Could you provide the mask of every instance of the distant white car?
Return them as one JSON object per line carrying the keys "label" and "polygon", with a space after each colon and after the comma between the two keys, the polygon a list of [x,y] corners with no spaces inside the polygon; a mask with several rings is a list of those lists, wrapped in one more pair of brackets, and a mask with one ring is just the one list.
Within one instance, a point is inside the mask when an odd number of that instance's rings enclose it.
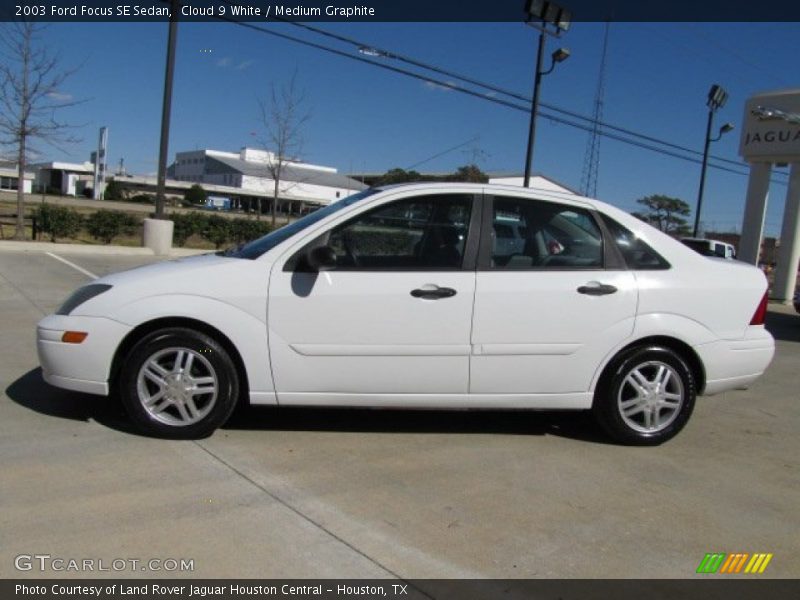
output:
{"label": "distant white car", "polygon": [[38,349],[45,379],[55,386],[101,395],[118,394],[135,424],[150,434],[178,438],[204,437],[226,422],[239,397],[256,405],[293,405],[502,409],[591,409],[608,433],[623,444],[658,444],[682,430],[692,412],[696,396],[745,387],[761,375],[773,357],[774,340],[764,328],[767,282],[759,269],[733,261],[711,261],[633,217],[602,202],[567,194],[513,187],[469,184],[417,184],[368,190],[332,204],[244,246],[220,253],[164,262],[104,277],[78,289],[56,313],[38,323]]}
{"label": "distant white car", "polygon": [[704,256],[713,256],[721,258],[732,259],[736,259],[736,252],[735,247],[731,244],[717,240],[701,238],[682,238],[681,242]]}

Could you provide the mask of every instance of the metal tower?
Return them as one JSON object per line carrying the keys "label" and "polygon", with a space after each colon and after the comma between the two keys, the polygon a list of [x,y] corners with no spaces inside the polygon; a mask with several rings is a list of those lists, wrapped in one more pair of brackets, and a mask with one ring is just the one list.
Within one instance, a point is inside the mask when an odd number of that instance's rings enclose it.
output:
{"label": "metal tower", "polygon": [[601,59],[596,94],[594,102],[593,119],[585,153],[581,182],[581,193],[586,196],[595,197],[597,193],[597,182],[600,158],[600,122],[603,116],[604,95],[608,44],[610,21],[606,21],[605,27]]}

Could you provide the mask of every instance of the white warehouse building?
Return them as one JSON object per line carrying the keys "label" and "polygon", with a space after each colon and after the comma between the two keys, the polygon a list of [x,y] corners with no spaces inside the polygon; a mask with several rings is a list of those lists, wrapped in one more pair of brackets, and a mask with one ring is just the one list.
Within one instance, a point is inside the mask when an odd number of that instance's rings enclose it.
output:
{"label": "white warehouse building", "polygon": [[[276,155],[268,151],[245,147],[237,153],[205,149],[176,153],[176,161],[169,167],[168,177],[176,181],[213,187],[216,193],[223,193],[227,189],[239,196],[271,198],[275,187],[269,166],[276,163]],[[326,205],[334,201],[366,188],[363,183],[341,174],[334,168],[294,161],[287,161],[283,164],[279,185],[279,200],[316,205]]]}

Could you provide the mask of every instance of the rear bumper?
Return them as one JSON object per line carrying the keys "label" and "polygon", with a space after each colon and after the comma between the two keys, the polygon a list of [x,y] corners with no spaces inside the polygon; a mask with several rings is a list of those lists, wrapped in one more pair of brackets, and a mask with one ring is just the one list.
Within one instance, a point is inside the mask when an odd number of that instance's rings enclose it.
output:
{"label": "rear bumper", "polygon": [[744,338],[740,340],[723,340],[694,347],[706,370],[706,383],[702,394],[711,395],[730,390],[746,388],[762,375],[772,360],[775,350],[774,338],[763,326],[750,326]]}
{"label": "rear bumper", "polygon": [[[51,315],[41,320],[37,327],[37,350],[45,381],[57,387],[92,394],[109,395],[109,377],[114,354],[125,335],[132,329],[128,326],[105,318]],[[88,333],[86,339],[78,344],[61,342],[64,331],[80,331]]]}

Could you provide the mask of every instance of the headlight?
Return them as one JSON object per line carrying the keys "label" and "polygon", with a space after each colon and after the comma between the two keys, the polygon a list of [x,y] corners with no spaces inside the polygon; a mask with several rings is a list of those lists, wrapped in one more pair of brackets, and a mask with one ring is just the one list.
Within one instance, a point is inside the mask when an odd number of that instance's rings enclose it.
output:
{"label": "headlight", "polygon": [[68,315],[76,308],[87,301],[109,290],[112,286],[108,284],[89,284],[78,289],[70,295],[56,312],[57,315]]}

